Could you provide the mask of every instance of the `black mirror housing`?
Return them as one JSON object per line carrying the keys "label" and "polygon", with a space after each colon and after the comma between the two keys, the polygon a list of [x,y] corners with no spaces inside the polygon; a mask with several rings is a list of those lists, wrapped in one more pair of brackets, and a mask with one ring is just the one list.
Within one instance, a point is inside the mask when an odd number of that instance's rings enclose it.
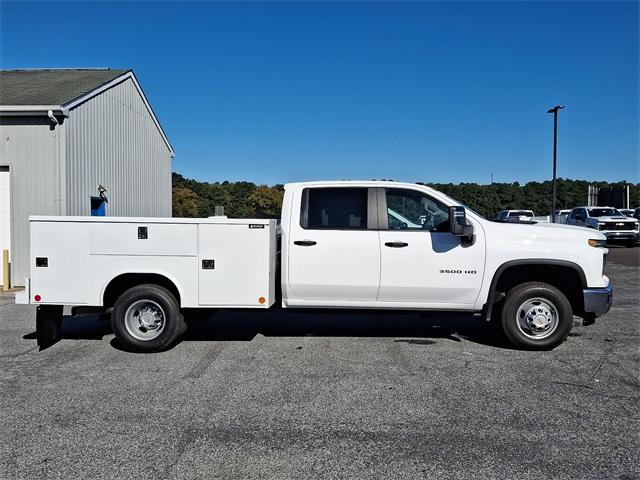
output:
{"label": "black mirror housing", "polygon": [[466,238],[472,237],[474,230],[472,225],[467,222],[465,209],[461,206],[449,206],[449,231],[454,235]]}
{"label": "black mirror housing", "polygon": [[466,224],[466,213],[463,207],[459,206],[449,206],[449,231],[455,235],[462,235]]}

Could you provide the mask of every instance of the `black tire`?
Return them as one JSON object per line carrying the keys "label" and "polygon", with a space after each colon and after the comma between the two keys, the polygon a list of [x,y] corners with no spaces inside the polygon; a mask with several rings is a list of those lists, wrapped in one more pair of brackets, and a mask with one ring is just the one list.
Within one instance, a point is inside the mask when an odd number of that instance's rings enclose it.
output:
{"label": "black tire", "polygon": [[[165,288],[154,284],[144,284],[127,289],[115,302],[111,316],[111,323],[114,334],[120,343],[129,350],[143,352],[158,352],[171,346],[187,329],[177,301],[173,294]],[[146,308],[157,316],[157,324],[162,324],[162,328],[152,327],[146,328],[141,320],[140,312]],[[139,326],[134,327],[135,319],[137,318]],[[128,325],[127,318],[128,314],[130,319]],[[143,338],[148,334],[150,338]],[[136,310],[139,305],[142,309]],[[159,333],[153,330],[161,330]],[[129,312],[130,307],[134,309]]]}
{"label": "black tire", "polygon": [[[562,343],[567,337],[571,330],[573,323],[573,313],[571,305],[566,296],[554,286],[539,282],[528,282],[514,287],[507,293],[501,313],[501,323],[504,334],[513,345],[519,348],[535,350],[549,350]],[[555,318],[555,327],[548,327],[548,331],[544,331],[542,325],[540,331],[536,331],[535,327],[527,328],[527,318],[540,318],[542,323],[547,318]],[[535,312],[539,311],[541,316],[533,315],[529,316],[526,312]],[[545,317],[544,312],[550,313],[551,317]]]}

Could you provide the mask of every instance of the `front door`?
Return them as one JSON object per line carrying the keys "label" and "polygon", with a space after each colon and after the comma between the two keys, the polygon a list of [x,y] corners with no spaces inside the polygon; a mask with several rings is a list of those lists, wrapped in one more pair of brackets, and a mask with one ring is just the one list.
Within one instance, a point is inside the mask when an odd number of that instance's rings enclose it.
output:
{"label": "front door", "polygon": [[465,245],[460,238],[448,232],[448,207],[438,200],[418,190],[388,188],[380,190],[378,200],[383,206],[380,210],[384,213],[386,208],[386,218],[380,218],[381,272],[381,282],[378,302],[401,302],[407,307],[419,304],[429,307],[473,308],[482,282],[485,257],[484,235],[479,224],[475,224],[475,241],[470,245]]}
{"label": "front door", "polygon": [[584,226],[586,219],[587,215],[586,214],[586,210],[581,208],[573,210],[569,218],[568,223],[574,225],[580,226]]}
{"label": "front door", "polygon": [[300,198],[301,216],[291,221],[288,249],[288,284],[295,296],[304,300],[333,301],[339,302],[352,301],[358,302],[367,301],[375,302],[379,289],[380,260],[379,234],[372,221],[377,218],[375,190],[363,187],[318,187],[304,189]]}

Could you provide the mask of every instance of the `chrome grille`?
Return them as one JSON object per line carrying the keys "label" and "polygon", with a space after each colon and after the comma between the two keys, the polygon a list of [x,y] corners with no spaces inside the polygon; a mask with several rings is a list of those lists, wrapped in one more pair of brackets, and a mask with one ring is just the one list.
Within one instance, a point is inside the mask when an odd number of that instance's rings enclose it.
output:
{"label": "chrome grille", "polygon": [[631,222],[617,222],[613,221],[611,222],[606,222],[599,224],[599,229],[602,230],[614,231],[617,230],[635,230],[635,224]]}

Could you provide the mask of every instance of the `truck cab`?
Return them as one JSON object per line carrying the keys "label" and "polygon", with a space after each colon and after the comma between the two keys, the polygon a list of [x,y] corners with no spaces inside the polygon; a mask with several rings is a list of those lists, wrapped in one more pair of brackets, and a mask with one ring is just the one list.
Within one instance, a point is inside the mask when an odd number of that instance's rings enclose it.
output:
{"label": "truck cab", "polygon": [[387,183],[325,182],[286,185],[281,229],[283,250],[283,307],[330,307],[426,309],[443,308],[474,310],[483,278],[485,258],[485,240],[480,223],[470,216],[468,224],[478,232],[465,241],[449,230],[449,207],[442,198],[418,185]]}

